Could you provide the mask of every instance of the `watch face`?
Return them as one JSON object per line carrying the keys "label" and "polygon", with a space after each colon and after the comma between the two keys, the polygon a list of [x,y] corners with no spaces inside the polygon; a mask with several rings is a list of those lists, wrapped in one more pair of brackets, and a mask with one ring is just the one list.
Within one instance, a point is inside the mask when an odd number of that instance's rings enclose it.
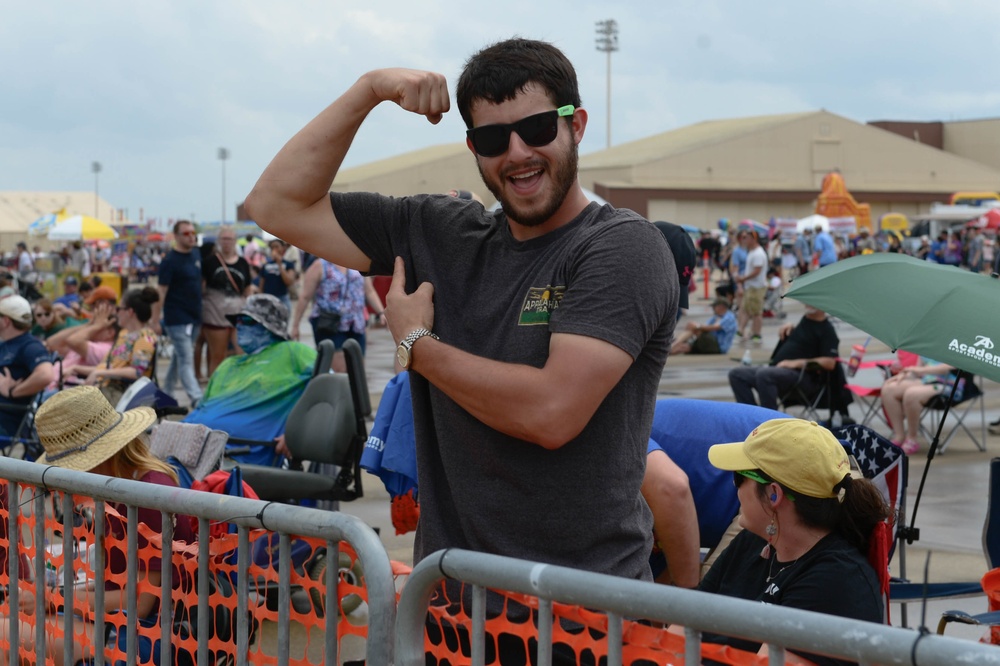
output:
{"label": "watch face", "polygon": [[397,347],[396,354],[396,359],[400,366],[404,369],[408,369],[410,360],[410,355],[409,350],[401,345]]}

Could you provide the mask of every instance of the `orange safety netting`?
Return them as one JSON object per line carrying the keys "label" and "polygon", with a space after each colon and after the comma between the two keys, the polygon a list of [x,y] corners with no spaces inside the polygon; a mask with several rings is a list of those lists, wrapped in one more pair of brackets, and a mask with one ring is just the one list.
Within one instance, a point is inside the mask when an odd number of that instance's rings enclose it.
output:
{"label": "orange safety netting", "polygon": [[[537,619],[538,601],[536,597],[509,592],[490,592],[485,621],[485,664],[496,664],[499,651],[504,666],[533,663],[538,639]],[[429,610],[425,648],[429,664],[457,666],[469,662],[471,619],[466,610],[469,606],[469,595],[460,593],[457,585],[449,584],[440,588]],[[552,603],[553,664],[599,664],[608,656],[607,643],[608,615],[567,604]],[[622,635],[622,659],[626,666],[652,665],[683,666],[685,642],[684,636],[647,622],[624,620]],[[737,666],[765,666],[768,662],[768,657],[717,644],[703,643],[701,647],[702,658]],[[785,663],[791,666],[813,663],[789,653]]]}
{"label": "orange safety netting", "polygon": [[[194,663],[200,639],[218,657],[236,653],[237,567],[236,560],[237,534],[226,534],[210,541],[210,636],[190,635],[197,630],[198,570],[198,545],[173,542],[173,634],[171,640],[174,650],[187,654],[174,663]],[[66,601],[62,590],[63,568],[68,563],[76,573],[76,595],[71,603],[74,613],[74,642],[87,656],[93,652],[94,603],[81,590],[94,588],[94,500],[78,496],[73,498],[77,513],[71,540],[78,545],[70,556],[61,552],[63,522],[52,516],[51,506],[60,507],[61,499],[47,500],[45,562],[48,584],[45,589],[45,601],[50,611],[45,620],[46,664],[54,664],[52,645],[61,646],[64,634],[62,610]],[[325,542],[319,538],[293,537],[310,555],[305,561],[294,562],[290,575],[292,595],[288,610],[293,636],[290,664],[323,664],[321,652],[325,634]],[[247,577],[249,590],[248,603],[251,627],[249,661],[255,664],[277,664],[275,630],[263,641],[265,624],[278,622],[278,550],[272,532],[261,529],[250,532],[252,558]],[[365,621],[349,614],[368,598],[355,552],[343,541],[340,545],[337,634],[339,642],[351,635],[363,642],[367,636]],[[21,608],[25,599],[34,600],[34,573],[36,553],[34,516],[19,517],[20,546],[12,545],[7,529],[6,483],[0,493],[0,587],[6,589],[10,582],[6,554],[19,547]],[[135,572],[138,593],[161,594],[159,586],[152,585],[145,574],[148,564],[161,558],[161,537],[140,522],[139,570]],[[125,558],[127,540],[113,536],[126,519],[106,504],[107,524],[111,524],[105,539],[105,577],[125,589],[125,575],[112,576],[109,564],[115,551]],[[36,661],[35,632],[38,621],[32,610],[12,613],[20,616],[20,654],[27,664]],[[141,655],[159,651],[160,626],[157,618],[148,626],[138,626],[140,663],[154,663]],[[104,651],[107,663],[126,660],[125,640],[117,641],[113,632]],[[125,615],[108,610],[100,626],[112,625],[125,634]],[[4,658],[10,650],[9,633],[0,626],[0,651]],[[8,594],[0,604],[0,625],[12,616]]]}
{"label": "orange safety netting", "polygon": [[[208,637],[190,635],[199,625],[190,609],[197,609],[198,544],[172,543],[173,584],[173,663],[195,663],[199,641],[206,643],[216,663],[236,654],[236,534],[225,534],[211,540],[209,556],[211,625]],[[253,557],[248,571],[249,663],[267,665],[278,663],[273,633],[279,617],[277,587],[279,576],[274,534],[262,529],[249,532]],[[323,662],[322,650],[308,648],[325,644],[325,574],[310,558],[291,570],[292,599],[288,609],[294,636],[290,663],[296,666]],[[494,663],[499,645],[508,664],[510,655],[535,653],[538,630],[536,626],[538,599],[527,595],[491,592],[486,623],[487,664]],[[553,603],[553,640],[558,663],[592,664],[607,656],[607,615],[577,606]],[[443,587],[428,613],[425,647],[431,663],[457,665],[469,662],[471,620],[458,598],[448,600]],[[623,622],[624,664],[684,664],[684,637],[644,622],[628,620]],[[61,584],[63,567],[69,563],[77,573],[78,586],[94,586],[94,501],[78,496],[73,499],[78,512],[72,536],[79,547],[69,558],[56,547],[43,545],[45,566]],[[337,635],[339,643],[350,637],[365,642],[368,630],[363,621],[350,613],[368,598],[357,557],[346,543],[340,544]],[[22,598],[34,596],[35,517],[20,516],[19,560],[22,576],[18,589]],[[161,594],[145,575],[147,564],[161,556],[161,538],[140,522],[139,571],[135,572],[138,593]],[[88,654],[92,653],[94,613],[91,602],[78,595],[71,604],[75,614],[73,642]],[[719,645],[702,644],[702,657],[724,664],[763,666],[768,658]],[[12,546],[7,533],[6,484],[0,492],[0,587],[10,584],[6,557]],[[27,663],[36,662],[35,615],[20,612],[20,657]],[[153,658],[141,658],[152,651],[158,656],[160,629],[158,621],[138,627],[140,663],[154,663]],[[47,646],[63,643],[62,615],[46,615],[45,634]],[[125,641],[110,637],[105,649],[106,663],[125,662]],[[111,579],[110,554],[115,551],[125,556],[126,540],[106,537],[105,577]],[[61,544],[62,522],[47,514],[44,527],[50,544]],[[62,609],[65,602],[61,587],[46,587],[46,602],[50,609]],[[103,620],[125,632],[124,615],[108,610]],[[407,576],[411,568],[393,561],[393,575],[399,581]],[[0,652],[4,658],[10,649],[9,633],[0,629]],[[294,537],[312,547],[312,559],[325,542],[318,539]],[[12,615],[8,595],[0,604],[0,621]],[[113,508],[105,506],[109,522],[125,520]],[[811,663],[788,654],[787,665]],[[44,664],[56,663],[49,646]],[[498,599],[504,610],[490,612]],[[264,638],[266,624],[272,626],[270,638]],[[116,582],[125,587],[123,575]],[[58,499],[48,506],[60,506]]]}

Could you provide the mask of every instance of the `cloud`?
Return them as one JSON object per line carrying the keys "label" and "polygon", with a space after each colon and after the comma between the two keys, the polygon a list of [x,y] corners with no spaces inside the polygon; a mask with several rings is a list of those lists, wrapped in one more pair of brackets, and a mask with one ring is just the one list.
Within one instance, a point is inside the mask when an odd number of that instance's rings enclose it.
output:
{"label": "cloud", "polygon": [[[229,217],[273,155],[300,128],[373,67],[402,66],[440,71],[453,85],[467,56],[488,43],[515,35],[549,40],[564,50],[577,67],[583,99],[591,118],[583,151],[599,150],[605,145],[607,56],[595,48],[595,22],[613,17],[618,22],[620,50],[611,55],[613,140],[619,143],[709,119],[825,108],[859,121],[878,119],[946,120],[1000,116],[992,51],[1000,4],[989,0],[898,0],[872,1],[739,3],[716,0],[639,1],[612,5],[594,0],[511,0],[499,12],[494,4],[436,0],[421,2],[330,3],[317,0],[278,4],[264,1],[137,3],[114,0],[11,4],[0,24],[0,136],[0,182],[6,190],[91,190],[91,161],[101,161],[100,193],[116,206],[161,217],[218,218],[222,209],[220,145],[232,151],[226,166],[226,209]],[[387,103],[376,109],[363,125],[345,162],[348,167],[434,144],[462,141],[464,127],[455,112],[436,127]]]}

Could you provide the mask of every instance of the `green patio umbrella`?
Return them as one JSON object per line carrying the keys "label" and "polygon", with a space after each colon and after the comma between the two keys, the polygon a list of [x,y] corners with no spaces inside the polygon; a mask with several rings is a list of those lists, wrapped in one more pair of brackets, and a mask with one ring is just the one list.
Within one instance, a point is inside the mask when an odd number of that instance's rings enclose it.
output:
{"label": "green patio umbrella", "polygon": [[[853,257],[827,266],[797,278],[792,283],[785,296],[823,310],[866,332],[895,350],[902,349],[952,366],[966,373],[1000,381],[1000,350],[994,347],[1000,338],[1000,280],[950,266],[938,264],[895,253],[876,253]],[[940,435],[947,413],[947,407],[929,449],[912,516],[914,520],[928,470],[939,444]]]}
{"label": "green patio umbrella", "polygon": [[903,349],[1000,382],[1000,349],[993,348],[1000,338],[1000,281],[980,274],[895,253],[876,253],[853,257],[830,265],[795,279],[785,295],[825,311],[857,327],[894,349]]}

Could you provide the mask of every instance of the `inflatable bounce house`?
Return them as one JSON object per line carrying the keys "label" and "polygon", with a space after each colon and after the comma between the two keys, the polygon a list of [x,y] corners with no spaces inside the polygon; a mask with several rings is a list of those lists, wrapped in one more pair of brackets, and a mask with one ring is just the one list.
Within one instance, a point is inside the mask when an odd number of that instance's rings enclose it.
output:
{"label": "inflatable bounce house", "polygon": [[817,199],[814,213],[831,218],[855,217],[857,229],[866,228],[873,232],[870,205],[866,203],[858,204],[852,195],[848,192],[842,176],[839,172],[830,172],[824,178],[822,183],[821,192]]}

